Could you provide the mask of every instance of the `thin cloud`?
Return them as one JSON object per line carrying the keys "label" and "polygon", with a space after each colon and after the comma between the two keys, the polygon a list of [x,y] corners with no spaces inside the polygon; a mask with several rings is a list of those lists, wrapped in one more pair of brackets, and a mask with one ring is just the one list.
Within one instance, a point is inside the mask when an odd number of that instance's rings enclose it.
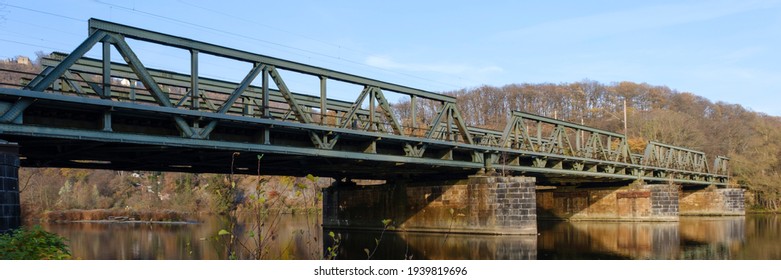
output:
{"label": "thin cloud", "polygon": [[366,58],[365,63],[368,65],[379,68],[390,70],[400,70],[416,72],[429,72],[453,75],[459,75],[470,72],[473,73],[483,73],[500,72],[504,70],[497,66],[476,67],[464,64],[444,63],[431,63],[427,64],[423,63],[403,63],[395,61],[390,56],[376,55],[371,55]]}

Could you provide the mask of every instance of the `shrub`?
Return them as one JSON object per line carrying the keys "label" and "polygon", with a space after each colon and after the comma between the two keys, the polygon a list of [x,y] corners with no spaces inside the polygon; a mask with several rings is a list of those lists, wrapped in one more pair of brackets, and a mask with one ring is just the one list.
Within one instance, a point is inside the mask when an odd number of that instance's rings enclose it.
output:
{"label": "shrub", "polygon": [[8,233],[0,234],[0,259],[9,260],[57,260],[70,259],[71,255],[65,239],[53,233],[44,231],[40,226],[36,226],[30,229],[18,229]]}

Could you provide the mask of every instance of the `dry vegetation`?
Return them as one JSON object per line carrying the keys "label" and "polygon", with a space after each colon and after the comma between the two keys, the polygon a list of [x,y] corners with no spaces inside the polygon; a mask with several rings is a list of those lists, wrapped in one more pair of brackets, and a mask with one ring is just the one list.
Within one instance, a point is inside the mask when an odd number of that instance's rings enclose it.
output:
{"label": "dry vegetation", "polygon": [[[214,174],[204,174],[145,172],[130,172],[60,168],[21,168],[20,173],[20,183],[22,206],[26,218],[52,221],[75,220],[103,220],[112,217],[125,217],[140,221],[180,221],[192,219],[196,214],[224,212],[221,205],[222,198],[217,191],[230,185],[228,175]],[[261,185],[270,202],[274,202],[274,209],[284,212],[310,211],[313,204],[309,201],[319,197],[321,188],[331,183],[329,179],[318,179],[312,188],[301,189],[294,186],[306,182],[305,178],[233,175],[236,185],[236,195],[232,198],[241,202],[257,194],[258,179],[262,180]],[[239,214],[243,211],[242,207],[243,203],[236,203]]]}

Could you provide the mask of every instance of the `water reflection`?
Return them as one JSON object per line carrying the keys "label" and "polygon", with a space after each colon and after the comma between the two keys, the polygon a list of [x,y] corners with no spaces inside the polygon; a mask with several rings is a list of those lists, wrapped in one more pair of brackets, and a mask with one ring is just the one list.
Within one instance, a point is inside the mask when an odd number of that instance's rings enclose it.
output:
{"label": "water reflection", "polygon": [[582,221],[573,223],[563,222],[541,222],[538,252],[539,259],[675,259],[679,252],[679,225],[675,222],[662,222],[658,223],[640,222],[588,222]]}
{"label": "water reflection", "polygon": [[[343,259],[367,259],[371,253],[373,259],[456,259],[536,259],[537,236],[507,236],[485,235],[449,234],[434,233],[388,232],[383,233],[374,231],[334,231],[342,236],[338,258]],[[330,242],[325,246],[332,246]]]}
{"label": "water reflection", "polygon": [[58,234],[68,239],[73,256],[78,259],[113,260],[136,259],[217,259],[217,252],[208,240],[209,236],[216,235],[211,226],[207,224],[152,224],[130,223],[58,223],[44,225],[44,229]]}
{"label": "water reflection", "polygon": [[732,252],[739,252],[746,239],[746,217],[682,217],[680,222],[681,226],[681,246],[682,250],[681,259],[733,259]]}
{"label": "water reflection", "polygon": [[[341,235],[337,259],[367,259],[367,249],[374,259],[767,259],[781,259],[781,243],[777,241],[781,235],[781,221],[777,215],[751,215],[744,217],[682,217],[679,222],[648,223],[614,222],[558,222],[542,221],[538,223],[539,236],[508,236],[360,231],[334,231]],[[206,217],[203,223],[178,225],[162,224],[71,223],[44,225],[46,229],[66,237],[76,258],[84,259],[224,259],[225,247],[212,239],[226,225],[215,217]],[[304,215],[285,215],[278,223],[265,257],[272,259],[320,259],[324,249],[332,245],[332,239],[318,226],[320,221]],[[248,223],[239,223],[236,232],[244,232],[243,238],[247,237]]]}
{"label": "water reflection", "polygon": [[[199,218],[200,223],[178,224],[134,223],[94,223],[88,222],[43,224],[45,230],[59,234],[67,239],[74,257],[78,259],[112,260],[139,259],[156,260],[154,259],[199,260],[227,259],[227,236],[222,237],[217,234],[222,229],[229,229],[227,220],[217,216],[205,216]],[[268,242],[264,242],[264,258],[277,259],[306,259],[319,258],[321,249],[322,231],[319,225],[320,221],[315,215],[283,215],[272,224],[276,228],[271,235],[264,236]],[[241,258],[247,258],[246,253],[257,248],[257,244],[249,236],[251,221],[238,221],[234,230],[237,234],[236,254],[242,254]]]}

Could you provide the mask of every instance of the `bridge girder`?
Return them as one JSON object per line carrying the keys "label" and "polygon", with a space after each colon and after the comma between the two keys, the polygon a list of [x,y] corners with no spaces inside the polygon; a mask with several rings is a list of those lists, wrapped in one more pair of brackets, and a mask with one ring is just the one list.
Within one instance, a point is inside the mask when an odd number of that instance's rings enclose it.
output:
{"label": "bridge girder", "polygon": [[[253,173],[252,167],[242,172],[224,167],[217,158],[237,152],[250,155],[263,154],[267,173],[293,175],[315,174],[335,177],[432,176],[437,174],[463,176],[487,169],[509,173],[531,175],[558,181],[641,180],[685,184],[726,185],[728,180],[727,158],[716,157],[713,170],[708,169],[704,153],[650,141],[644,155],[631,154],[625,135],[522,112],[512,112],[504,131],[496,131],[466,126],[453,97],[321,68],[90,18],[90,36],[70,54],[55,54],[43,60],[44,70],[20,88],[0,88],[0,137],[21,143],[22,164],[33,166],[58,166],[138,170],[165,170],[194,172]],[[187,50],[191,53],[191,73],[185,74],[145,67],[125,38]],[[252,64],[252,68],[238,84],[198,76],[199,54],[208,54]],[[320,78],[320,97],[291,92],[279,69]],[[328,79],[362,86],[355,102],[327,99],[326,84]],[[412,117],[403,121],[385,96],[385,90],[410,97]],[[439,104],[438,112],[429,123],[420,123],[415,116],[415,105],[419,99]],[[98,42],[102,43],[102,59],[83,57]],[[124,57],[125,64],[111,62],[111,45]],[[60,143],[48,148],[40,139]],[[253,82],[260,75],[263,86],[254,86]],[[127,147],[147,152],[127,152]],[[251,155],[245,164],[252,165]]]}

